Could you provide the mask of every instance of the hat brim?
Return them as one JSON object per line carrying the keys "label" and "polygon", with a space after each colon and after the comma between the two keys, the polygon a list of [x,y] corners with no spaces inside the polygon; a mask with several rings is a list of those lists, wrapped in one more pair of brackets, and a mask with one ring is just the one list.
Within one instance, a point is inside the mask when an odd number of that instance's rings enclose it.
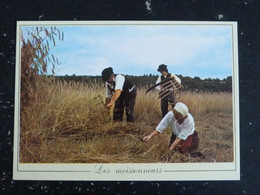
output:
{"label": "hat brim", "polygon": [[163,71],[167,71],[167,69],[165,68],[158,68],[157,71],[159,72]]}

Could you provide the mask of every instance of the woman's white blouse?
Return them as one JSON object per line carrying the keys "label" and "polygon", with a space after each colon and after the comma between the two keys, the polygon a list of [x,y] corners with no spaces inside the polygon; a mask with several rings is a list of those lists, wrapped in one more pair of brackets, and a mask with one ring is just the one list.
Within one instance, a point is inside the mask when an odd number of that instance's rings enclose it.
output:
{"label": "woman's white blouse", "polygon": [[184,140],[186,140],[188,136],[194,133],[195,129],[195,125],[194,120],[191,114],[189,113],[188,112],[188,117],[184,120],[182,124],[179,124],[177,120],[175,119],[173,111],[169,111],[161,121],[156,128],[157,131],[161,133],[166,129],[169,128],[171,129],[173,133],[181,139]]}

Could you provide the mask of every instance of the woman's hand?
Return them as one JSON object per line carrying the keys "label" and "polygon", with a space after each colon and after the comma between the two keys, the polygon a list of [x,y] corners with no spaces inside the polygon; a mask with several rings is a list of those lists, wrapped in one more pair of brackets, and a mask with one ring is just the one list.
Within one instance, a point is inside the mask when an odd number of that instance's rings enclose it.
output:
{"label": "woman's hand", "polygon": [[169,151],[171,151],[175,149],[175,146],[173,144],[169,147]]}
{"label": "woman's hand", "polygon": [[148,142],[152,137],[151,134],[149,135],[144,137],[143,140],[144,142]]}
{"label": "woman's hand", "polygon": [[156,136],[160,133],[156,130],[154,131],[150,134],[149,135],[144,137],[143,140],[144,142],[148,142],[149,140],[155,136]]}
{"label": "woman's hand", "polygon": [[176,148],[181,140],[178,136],[174,141],[169,148],[170,151],[175,149],[175,146]]}

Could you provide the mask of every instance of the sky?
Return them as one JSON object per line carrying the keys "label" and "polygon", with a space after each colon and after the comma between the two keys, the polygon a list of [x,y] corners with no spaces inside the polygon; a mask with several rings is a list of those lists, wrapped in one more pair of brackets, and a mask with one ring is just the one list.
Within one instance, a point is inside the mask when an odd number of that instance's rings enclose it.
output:
{"label": "sky", "polygon": [[50,50],[58,59],[61,64],[56,68],[55,75],[100,75],[103,69],[108,67],[112,67],[115,73],[119,73],[127,75],[131,75],[158,74],[157,69],[160,64],[166,64],[170,73],[179,74],[185,76],[205,78],[225,78],[232,75],[232,30],[230,25],[82,25],[60,26],[58,28],[64,32],[64,41],[57,41],[56,46]]}

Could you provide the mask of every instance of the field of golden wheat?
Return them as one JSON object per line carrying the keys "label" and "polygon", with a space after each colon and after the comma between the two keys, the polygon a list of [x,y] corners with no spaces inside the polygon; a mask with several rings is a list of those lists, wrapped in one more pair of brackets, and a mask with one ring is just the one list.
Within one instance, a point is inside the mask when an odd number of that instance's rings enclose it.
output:
{"label": "field of golden wheat", "polygon": [[[157,92],[152,92],[145,95],[146,88],[138,88],[135,110],[136,121],[133,123],[113,123],[111,119],[112,115],[112,111],[108,112],[104,107],[102,103],[105,98],[105,90],[104,86],[93,84],[85,85],[81,83],[71,82],[47,82],[41,85],[41,96],[30,100],[21,108],[20,125],[20,163],[141,163],[164,162],[232,162],[233,158],[232,94],[233,93],[211,93],[201,92],[199,93],[187,91],[183,92],[178,101],[184,102],[189,108],[195,120],[195,127],[198,132],[200,139],[200,144],[198,150],[207,157],[204,159],[191,157],[175,152],[169,152],[168,147],[171,131],[169,130],[146,143],[142,142],[141,138],[154,130],[161,118],[160,103]],[[21,102],[26,102],[26,99]]]}

